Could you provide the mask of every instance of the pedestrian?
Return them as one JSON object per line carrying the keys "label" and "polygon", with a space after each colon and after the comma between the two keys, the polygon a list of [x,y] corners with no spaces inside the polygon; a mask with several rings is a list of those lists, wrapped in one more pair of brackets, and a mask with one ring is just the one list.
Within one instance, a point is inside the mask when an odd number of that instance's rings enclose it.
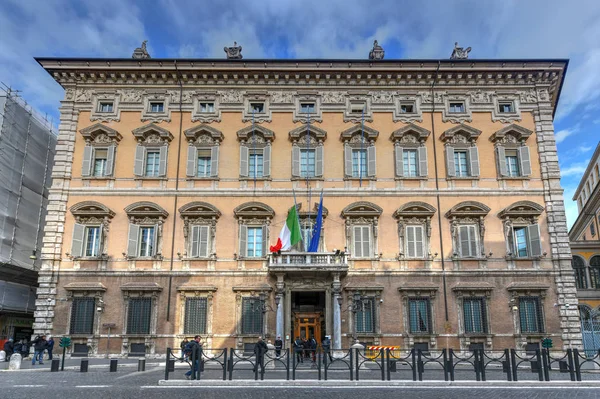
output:
{"label": "pedestrian", "polygon": [[191,366],[189,371],[184,374],[188,380],[194,371],[194,374],[198,370],[202,355],[202,345],[200,342],[200,335],[196,335],[193,340],[188,343],[184,349],[187,354],[187,357],[193,359],[195,355],[195,362]]}
{"label": "pedestrian", "polygon": [[180,362],[183,362],[187,360],[187,357],[185,353],[185,348],[188,344],[190,341],[186,338],[184,338],[180,344],[181,354],[181,358]]}
{"label": "pedestrian", "polygon": [[20,352],[22,356],[23,359],[29,356],[29,352],[30,346],[27,340],[28,339],[23,339],[22,342]]}
{"label": "pedestrian", "polygon": [[39,365],[43,365],[43,354],[46,349],[47,349],[47,344],[46,337],[47,336],[43,335],[41,336],[37,336],[35,340],[33,341],[34,349],[34,355],[32,361],[32,365],[34,366],[36,362],[36,360],[39,361]]}
{"label": "pedestrian", "polygon": [[259,364],[261,368],[261,373],[265,374],[264,373],[264,358],[265,354],[268,350],[268,346],[264,341],[262,337],[259,336],[256,344],[254,349],[255,355],[255,364],[253,370],[256,374]]}
{"label": "pedestrian", "polygon": [[295,340],[293,345],[294,347],[294,351],[296,355],[297,363],[303,363],[303,342],[298,335]]}
{"label": "pedestrian", "polygon": [[324,352],[326,353],[331,363],[333,360],[331,354],[331,343],[330,336],[326,335],[321,344]]}
{"label": "pedestrian", "polygon": [[7,363],[10,359],[10,357],[14,352],[14,343],[12,338],[11,338],[7,341],[6,341],[3,348],[5,352],[5,361],[7,361]]}
{"label": "pedestrian", "polygon": [[54,343],[55,343],[53,338],[51,337],[53,336],[49,336],[47,342],[47,348],[48,356],[48,360],[52,360],[53,358],[53,353]]}
{"label": "pedestrian", "polygon": [[278,335],[275,341],[275,344],[276,356],[279,357],[281,356],[281,351],[283,347],[283,342],[281,338],[282,337]]}
{"label": "pedestrian", "polygon": [[312,364],[316,363],[316,355],[317,343],[313,335],[308,341],[307,340],[310,355],[312,359]]}

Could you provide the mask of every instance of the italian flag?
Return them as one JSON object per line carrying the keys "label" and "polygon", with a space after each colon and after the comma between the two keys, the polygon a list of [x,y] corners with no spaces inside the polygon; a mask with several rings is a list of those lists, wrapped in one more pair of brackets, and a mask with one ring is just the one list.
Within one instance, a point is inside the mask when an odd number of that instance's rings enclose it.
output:
{"label": "italian flag", "polygon": [[296,210],[296,206],[294,206],[289,210],[286,221],[279,235],[276,245],[270,247],[270,252],[277,252],[281,250],[288,250],[297,243],[301,241],[301,231]]}

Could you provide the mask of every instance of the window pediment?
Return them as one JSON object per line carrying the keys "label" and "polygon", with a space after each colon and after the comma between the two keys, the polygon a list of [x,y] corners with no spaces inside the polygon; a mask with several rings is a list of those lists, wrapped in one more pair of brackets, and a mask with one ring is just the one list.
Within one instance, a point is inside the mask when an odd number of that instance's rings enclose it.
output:
{"label": "window pediment", "polygon": [[324,142],[327,138],[327,132],[324,130],[314,125],[303,125],[296,128],[289,132],[288,136],[290,141],[294,143],[302,142],[306,143],[307,131],[308,129],[308,133],[310,144],[316,144]]}
{"label": "window pediment", "polygon": [[159,126],[154,123],[150,123],[135,129],[132,132],[134,136],[140,143],[153,144],[159,144],[168,143],[172,141],[174,137],[169,131]]}
{"label": "window pediment", "polygon": [[436,210],[433,206],[423,202],[416,201],[407,203],[400,207],[394,212],[393,217],[397,219],[400,218],[410,218],[415,217],[420,218],[427,217],[431,217],[435,214]]}
{"label": "window pediment", "polygon": [[112,218],[115,216],[115,213],[107,207],[100,203],[95,201],[85,201],[76,204],[71,207],[70,210],[73,215],[77,217],[82,217],[89,218],[87,217]]}
{"label": "window pediment", "polygon": [[476,217],[484,217],[490,212],[490,208],[483,204],[475,201],[465,201],[456,205],[449,210],[446,214],[446,218]]}
{"label": "window pediment", "polygon": [[238,141],[245,143],[251,142],[253,137],[259,138],[261,143],[272,142],[275,138],[275,133],[271,130],[259,125],[250,125],[238,131],[237,134]]}
{"label": "window pediment", "polygon": [[340,135],[340,140],[343,142],[349,142],[360,141],[363,136],[363,129],[364,131],[364,138],[367,143],[376,141],[380,132],[368,126],[364,126],[360,124],[357,124],[343,131]]}
{"label": "window pediment", "polygon": [[121,141],[122,135],[117,131],[101,123],[96,123],[96,124],[80,130],[81,135],[85,138],[86,143],[91,144],[91,143],[98,144],[108,144],[117,143]]}
{"label": "window pediment", "polygon": [[393,142],[406,143],[412,143],[416,144],[424,142],[430,135],[430,131],[414,124],[411,123],[401,128],[396,130],[391,134],[390,138]]}
{"label": "window pediment", "polygon": [[249,202],[238,206],[234,210],[234,214],[236,218],[241,218],[245,219],[250,218],[265,218],[269,219],[274,217],[275,211],[269,206],[263,203],[259,202]]}
{"label": "window pediment", "polygon": [[154,203],[145,201],[140,201],[142,202],[137,202],[128,206],[124,209],[127,215],[131,217],[142,218],[146,217],[149,218],[164,218],[168,217],[168,212],[158,205]]}
{"label": "window pediment", "polygon": [[502,210],[498,214],[500,218],[517,218],[521,217],[523,218],[538,217],[544,211],[544,207],[538,204],[531,201],[519,201],[512,204]]}
{"label": "window pediment", "polygon": [[459,125],[447,130],[440,136],[440,140],[445,142],[454,144],[458,144],[462,143],[467,144],[475,142],[482,132],[479,130],[470,126],[463,124]]}
{"label": "window pediment", "polygon": [[379,218],[383,211],[382,208],[377,205],[370,202],[360,201],[349,205],[342,210],[341,215],[344,218],[356,218],[360,217],[369,218]]}
{"label": "window pediment", "polygon": [[208,125],[203,124],[191,128],[184,131],[184,135],[190,144],[203,145],[211,145],[218,144],[223,141],[224,137],[223,133],[217,129]]}
{"label": "window pediment", "polygon": [[533,133],[532,131],[516,124],[512,124],[497,131],[490,136],[490,141],[494,142],[503,143],[521,143],[527,140]]}
{"label": "window pediment", "polygon": [[217,219],[221,216],[221,212],[217,208],[212,205],[208,203],[199,201],[195,201],[187,204],[181,207],[179,211],[182,217],[201,218],[213,218]]}

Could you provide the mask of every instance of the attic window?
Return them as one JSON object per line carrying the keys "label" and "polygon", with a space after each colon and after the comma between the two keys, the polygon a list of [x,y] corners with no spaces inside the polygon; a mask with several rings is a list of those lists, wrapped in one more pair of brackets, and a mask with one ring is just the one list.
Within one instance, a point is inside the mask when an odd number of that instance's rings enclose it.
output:
{"label": "attic window", "polygon": [[252,113],[264,113],[264,103],[262,102],[251,102],[249,108],[249,112]]}
{"label": "attic window", "polygon": [[365,110],[365,104],[363,103],[351,103],[350,108],[350,112],[353,114],[362,114]]}
{"label": "attic window", "polygon": [[113,102],[108,102],[102,101],[104,102],[100,102],[98,108],[98,112],[105,113],[109,113],[113,112]]}

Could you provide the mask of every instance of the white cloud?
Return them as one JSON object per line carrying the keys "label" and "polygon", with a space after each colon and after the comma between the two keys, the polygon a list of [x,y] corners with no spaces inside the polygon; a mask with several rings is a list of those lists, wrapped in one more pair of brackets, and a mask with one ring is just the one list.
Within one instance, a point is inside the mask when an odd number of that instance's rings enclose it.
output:
{"label": "white cloud", "polygon": [[564,129],[555,133],[555,137],[556,143],[560,143],[562,142],[568,137],[577,132],[573,129]]}
{"label": "white cloud", "polygon": [[564,167],[561,167],[561,176],[564,177],[573,176],[577,176],[581,177],[587,168],[589,162],[589,158],[587,161],[575,163]]}

